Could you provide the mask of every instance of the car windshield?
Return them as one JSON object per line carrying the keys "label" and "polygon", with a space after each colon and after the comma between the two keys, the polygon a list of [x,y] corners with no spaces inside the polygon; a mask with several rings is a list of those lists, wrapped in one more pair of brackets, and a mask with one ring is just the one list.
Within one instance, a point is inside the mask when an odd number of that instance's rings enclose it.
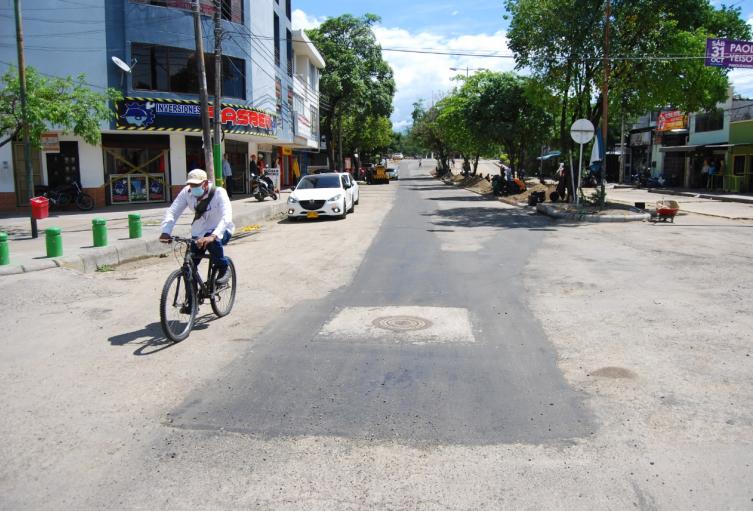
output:
{"label": "car windshield", "polygon": [[332,188],[340,188],[340,180],[338,175],[318,175],[316,176],[307,176],[301,179],[295,190]]}

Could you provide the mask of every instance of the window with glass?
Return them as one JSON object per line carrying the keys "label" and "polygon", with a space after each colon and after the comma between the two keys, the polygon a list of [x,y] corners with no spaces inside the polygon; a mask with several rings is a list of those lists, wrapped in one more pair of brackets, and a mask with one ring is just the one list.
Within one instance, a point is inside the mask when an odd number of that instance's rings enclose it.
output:
{"label": "window with glass", "polygon": [[[221,15],[222,19],[236,23],[243,24],[243,0],[221,0]],[[191,11],[193,8],[193,4],[192,0],[130,0],[131,3],[135,3],[163,7],[174,8]],[[215,5],[214,0],[199,0],[200,10],[201,14],[209,16],[213,16],[215,12]]]}
{"label": "window with glass", "polygon": [[695,132],[705,132],[722,130],[724,122],[724,112],[720,109],[710,112],[696,114],[695,121]]}
{"label": "window with glass", "polygon": [[293,75],[293,51],[292,38],[292,34],[290,30],[286,30],[286,40],[287,62],[287,71],[289,76],[292,77]]}
{"label": "window with glass", "polygon": [[104,134],[102,138],[106,183],[109,193],[110,204],[140,202],[164,202],[169,198],[167,193],[169,162],[169,137],[161,136],[124,136],[109,134]]}
{"label": "window with glass", "polygon": [[[193,50],[138,43],[133,43],[131,47],[132,57],[137,60],[132,73],[133,89],[194,94],[199,94],[199,85],[198,74],[196,70],[196,54]],[[245,60],[222,55],[222,96],[234,98],[245,99],[246,95],[245,78]],[[214,54],[205,54],[205,63],[207,75],[207,85],[209,94],[214,94]]]}
{"label": "window with glass", "polygon": [[744,175],[745,171],[745,164],[746,156],[742,155],[735,155],[733,162],[733,171],[734,175]]}
{"label": "window with glass", "polygon": [[274,40],[275,62],[275,66],[280,66],[281,61],[280,48],[280,21],[279,17],[275,12],[273,19],[274,26],[273,27]]}

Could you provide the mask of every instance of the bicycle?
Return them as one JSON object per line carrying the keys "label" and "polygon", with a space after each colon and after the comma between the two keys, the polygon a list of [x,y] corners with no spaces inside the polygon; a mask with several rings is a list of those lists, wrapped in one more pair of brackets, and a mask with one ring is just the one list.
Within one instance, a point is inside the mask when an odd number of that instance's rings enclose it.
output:
{"label": "bicycle", "polygon": [[179,244],[175,251],[184,249],[182,267],[169,275],[163,287],[160,302],[160,322],[165,336],[173,342],[179,342],[187,338],[193,328],[199,307],[208,299],[215,314],[220,318],[229,314],[234,304],[236,287],[236,272],[232,260],[226,256],[229,264],[228,269],[230,276],[227,284],[217,285],[216,280],[219,270],[213,263],[208,253],[203,255],[201,259],[209,259],[206,281],[203,281],[193,258],[194,239],[171,236],[170,241]]}

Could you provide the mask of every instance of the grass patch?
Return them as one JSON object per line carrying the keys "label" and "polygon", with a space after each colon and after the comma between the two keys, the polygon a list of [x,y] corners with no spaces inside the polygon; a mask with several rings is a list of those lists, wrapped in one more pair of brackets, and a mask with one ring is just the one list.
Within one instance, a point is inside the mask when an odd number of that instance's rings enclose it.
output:
{"label": "grass patch", "polygon": [[104,265],[97,265],[96,272],[110,272],[115,271],[115,267],[112,265],[106,264],[102,264]]}

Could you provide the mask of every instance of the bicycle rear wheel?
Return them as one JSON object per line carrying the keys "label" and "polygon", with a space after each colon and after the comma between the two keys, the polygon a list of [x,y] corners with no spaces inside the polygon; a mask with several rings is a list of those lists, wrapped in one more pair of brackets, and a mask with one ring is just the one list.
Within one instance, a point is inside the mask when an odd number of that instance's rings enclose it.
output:
{"label": "bicycle rear wheel", "polygon": [[163,288],[160,303],[160,320],[163,332],[168,339],[174,342],[179,342],[187,338],[193,328],[198,308],[196,292],[183,270],[175,270],[167,279]]}
{"label": "bicycle rear wheel", "polygon": [[[213,287],[210,300],[213,312],[220,318],[229,314],[234,304],[237,283],[235,267],[231,259],[227,257],[229,265],[227,271],[231,274],[226,285],[219,286],[213,281]],[[216,278],[216,269],[214,272]]]}

